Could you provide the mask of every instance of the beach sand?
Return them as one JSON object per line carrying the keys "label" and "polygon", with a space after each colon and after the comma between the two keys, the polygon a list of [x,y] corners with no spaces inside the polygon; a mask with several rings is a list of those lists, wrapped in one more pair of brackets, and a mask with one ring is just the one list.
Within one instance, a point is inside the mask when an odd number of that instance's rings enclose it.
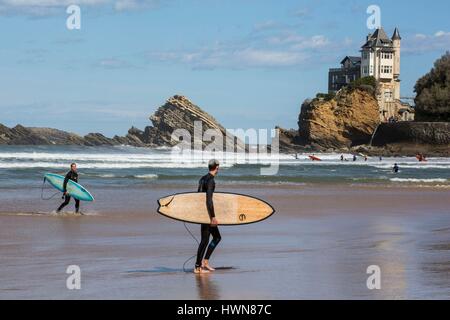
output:
{"label": "beach sand", "polygon": [[[448,188],[397,187],[346,185],[310,185],[300,186],[278,185],[258,185],[218,186],[218,191],[231,191],[255,196],[270,202],[277,211],[269,220],[253,225],[221,228],[222,241],[211,259],[211,265],[234,268],[200,276],[183,272],[183,263],[196,252],[196,244],[184,228],[182,223],[165,218],[156,213],[156,201],[159,197],[187,190],[182,186],[153,186],[128,192],[112,187],[97,193],[96,203],[82,205],[86,216],[50,214],[60,200],[44,201],[36,200],[37,190],[24,194],[21,200],[8,200],[7,190],[3,193],[0,208],[0,299],[294,299],[427,299],[450,298],[450,200]],[[81,269],[81,290],[67,290],[66,284],[68,265],[78,265]],[[365,284],[369,275],[365,272],[370,265],[378,265],[381,269],[381,290],[369,290]],[[188,225],[195,235],[199,236],[199,225]],[[185,267],[192,268],[192,259]],[[66,209],[73,210],[73,202]]]}

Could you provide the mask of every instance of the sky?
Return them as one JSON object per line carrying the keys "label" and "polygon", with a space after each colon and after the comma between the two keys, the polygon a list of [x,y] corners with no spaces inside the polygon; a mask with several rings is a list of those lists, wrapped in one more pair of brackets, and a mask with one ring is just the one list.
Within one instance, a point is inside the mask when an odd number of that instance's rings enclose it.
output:
{"label": "sky", "polygon": [[[176,94],[184,95],[230,129],[271,128],[277,125],[286,128],[298,128],[297,122],[302,102],[318,93],[327,91],[328,69],[334,67],[347,55],[358,55],[367,34],[372,31],[367,26],[369,5],[378,5],[381,11],[381,24],[389,36],[398,27],[402,37],[401,96],[413,97],[415,81],[430,70],[434,61],[450,49],[450,2],[446,0],[420,1],[308,0],[303,1],[233,0],[0,0],[0,122],[8,126],[22,125],[56,128],[81,134],[100,132],[109,136],[124,135],[132,125],[142,129],[151,123],[148,117],[170,97]],[[74,3],[81,9],[81,29],[67,29],[66,22],[70,15],[65,10]]]}

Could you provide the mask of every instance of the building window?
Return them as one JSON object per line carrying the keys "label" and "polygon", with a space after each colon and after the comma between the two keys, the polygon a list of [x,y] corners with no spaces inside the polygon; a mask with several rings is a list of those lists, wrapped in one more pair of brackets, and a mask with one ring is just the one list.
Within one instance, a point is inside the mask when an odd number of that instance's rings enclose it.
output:
{"label": "building window", "polygon": [[385,59],[391,59],[393,58],[393,54],[392,53],[388,53],[384,52],[382,54],[382,58]]}
{"label": "building window", "polygon": [[381,73],[386,74],[391,74],[392,72],[392,66],[386,66],[382,65],[381,68]]}
{"label": "building window", "polygon": [[386,90],[384,93],[385,101],[392,101],[393,95],[392,91],[390,90]]}

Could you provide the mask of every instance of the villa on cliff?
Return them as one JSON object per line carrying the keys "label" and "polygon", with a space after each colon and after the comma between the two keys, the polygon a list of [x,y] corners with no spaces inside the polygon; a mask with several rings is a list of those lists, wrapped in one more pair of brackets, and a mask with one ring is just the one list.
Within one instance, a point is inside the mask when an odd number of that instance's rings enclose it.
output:
{"label": "villa on cliff", "polygon": [[393,35],[389,38],[383,28],[379,27],[374,33],[367,36],[365,44],[361,48],[361,57],[348,56],[341,60],[341,68],[334,68],[329,70],[329,79],[328,92],[335,93],[350,83],[362,77],[372,76],[379,82],[379,90],[377,97],[379,106],[380,118],[381,122],[396,121],[410,121],[414,120],[414,109],[408,104],[400,100],[400,87],[401,37],[398,28],[395,28]]}

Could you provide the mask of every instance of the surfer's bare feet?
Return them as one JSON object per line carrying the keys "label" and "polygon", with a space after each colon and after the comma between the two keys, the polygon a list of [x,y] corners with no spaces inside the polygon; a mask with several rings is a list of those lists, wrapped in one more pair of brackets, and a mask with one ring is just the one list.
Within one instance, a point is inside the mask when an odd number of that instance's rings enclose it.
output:
{"label": "surfer's bare feet", "polygon": [[206,269],[210,271],[215,271],[215,269],[209,265],[209,261],[208,260],[204,260],[202,264],[202,268]]}
{"label": "surfer's bare feet", "polygon": [[194,273],[196,274],[200,274],[209,273],[210,271],[202,267],[195,267],[194,269]]}

